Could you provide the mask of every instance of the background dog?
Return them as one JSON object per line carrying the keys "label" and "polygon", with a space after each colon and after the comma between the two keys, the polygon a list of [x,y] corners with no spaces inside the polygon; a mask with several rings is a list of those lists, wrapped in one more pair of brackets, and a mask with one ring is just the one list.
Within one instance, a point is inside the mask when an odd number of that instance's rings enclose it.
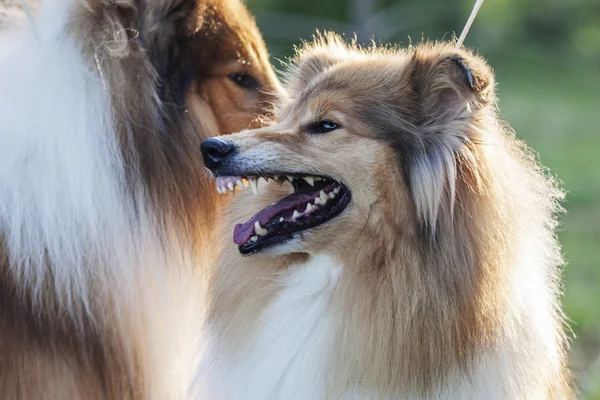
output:
{"label": "background dog", "polygon": [[528,151],[498,119],[493,73],[481,58],[446,43],[422,44],[403,50],[374,48],[362,51],[331,36],[301,50],[288,77],[290,99],[281,101],[275,125],[202,142],[204,161],[217,178],[217,187],[240,179],[284,182],[261,182],[257,196],[244,195],[232,206],[229,230],[235,221],[234,244],[227,244],[210,281],[211,298],[206,335],[210,342],[200,366],[197,385],[211,399],[256,399],[543,399],[572,397],[565,357],[566,343],[559,303],[558,268],[562,261],[554,233],[561,192]]}
{"label": "background dog", "polygon": [[204,138],[254,125],[279,84],[269,64],[263,40],[243,4],[236,0],[45,0],[31,5],[34,21],[23,18],[5,26],[0,39],[0,292],[0,397],[4,399],[176,399],[185,398],[195,345],[194,293],[199,292],[193,269],[210,259],[212,251],[206,248],[219,203],[204,172],[198,145]]}

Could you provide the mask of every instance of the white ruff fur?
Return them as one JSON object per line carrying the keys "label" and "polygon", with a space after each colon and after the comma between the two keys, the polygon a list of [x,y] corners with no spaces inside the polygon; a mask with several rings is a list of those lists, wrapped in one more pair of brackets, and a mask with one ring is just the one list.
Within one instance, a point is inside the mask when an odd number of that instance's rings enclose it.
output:
{"label": "white ruff fur", "polygon": [[249,339],[249,343],[244,349],[230,356],[220,353],[226,349],[219,349],[218,338],[212,338],[214,346],[207,349],[206,357],[202,360],[199,377],[200,385],[208,393],[202,393],[199,398],[222,399],[321,399],[324,392],[323,382],[318,379],[326,374],[324,361],[328,352],[328,341],[332,339],[329,324],[328,308],[331,292],[341,271],[341,266],[328,256],[316,256],[308,263],[289,266],[289,270],[279,276],[283,287],[281,293],[267,308],[261,317],[258,331]]}
{"label": "white ruff fur", "polygon": [[[262,314],[257,329],[246,333],[247,343],[233,350],[219,342],[219,338],[207,331],[208,344],[201,361],[196,381],[197,399],[240,400],[320,400],[328,397],[332,377],[328,366],[336,362],[336,355],[331,352],[331,345],[337,338],[340,327],[335,321],[330,301],[338,279],[344,268],[333,256],[315,255],[306,263],[290,265],[287,271],[277,275],[274,284],[281,285],[282,290]],[[473,400],[487,399],[510,400],[519,398],[519,387],[529,387],[531,391],[526,398],[540,400],[538,385],[542,386],[545,382],[536,382],[535,373],[524,369],[520,358],[524,356],[520,348],[520,339],[513,334],[505,341],[492,350],[480,351],[468,374],[463,371],[452,373],[444,385],[440,385],[428,398],[436,400],[450,399]],[[393,400],[399,399],[378,394],[358,385],[348,388],[334,398],[348,400],[384,399]],[[546,328],[551,322],[541,315],[542,321],[535,321],[535,326],[528,332],[520,332],[519,335],[536,337],[543,341]],[[540,277],[531,275],[527,290],[545,290]],[[530,315],[539,305],[521,303],[518,308],[526,315]],[[401,399],[415,400],[423,398],[408,394]],[[525,288],[515,287],[515,296],[520,296]]]}
{"label": "white ruff fur", "polygon": [[[187,374],[189,360],[167,360],[166,354],[191,354],[190,331],[181,327],[183,317],[192,307],[183,287],[171,290],[174,282],[192,279],[167,272],[166,264],[187,264],[189,259],[173,240],[164,248],[159,241],[159,233],[141,195],[135,200],[125,192],[124,164],[113,124],[109,93],[95,67],[82,58],[80,44],[66,32],[69,10],[77,1],[49,0],[41,4],[34,32],[4,32],[0,38],[0,213],[0,234],[6,238],[12,272],[20,286],[38,300],[47,290],[44,285],[51,275],[54,293],[63,308],[76,323],[87,318],[100,326],[111,325],[120,334],[126,348],[142,348],[140,363],[156,370],[152,385],[157,398],[184,398],[183,393],[174,393],[166,386],[184,388],[181,374]],[[174,348],[187,348],[183,353]]]}

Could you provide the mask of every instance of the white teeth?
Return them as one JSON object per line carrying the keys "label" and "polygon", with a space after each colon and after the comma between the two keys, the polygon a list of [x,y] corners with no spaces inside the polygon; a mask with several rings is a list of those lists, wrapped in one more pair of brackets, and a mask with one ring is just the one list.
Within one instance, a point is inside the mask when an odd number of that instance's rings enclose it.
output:
{"label": "white teeth", "polygon": [[219,194],[222,194],[221,191],[220,187],[219,187],[217,184],[216,189]]}
{"label": "white teeth", "polygon": [[273,178],[276,182],[279,178],[279,176],[278,175],[274,175]]}
{"label": "white teeth", "polygon": [[326,204],[328,200],[328,196],[322,189],[320,192],[320,199],[322,203],[322,204]]}
{"label": "white teeth", "polygon": [[313,208],[313,207],[309,202],[306,207],[305,212],[310,212]]}
{"label": "white teeth", "polygon": [[291,176],[287,175],[286,178],[291,182],[293,182],[294,178]]}
{"label": "white teeth", "polygon": [[255,232],[258,236],[262,236],[266,235],[267,231],[265,228],[261,227],[258,221],[256,221],[255,224],[254,229],[255,227]]}
{"label": "white teeth", "polygon": [[249,185],[251,190],[254,195],[258,195],[259,194],[258,187],[258,183],[256,179],[252,178],[250,178],[249,181]]}
{"label": "white teeth", "polygon": [[282,217],[280,217],[279,222],[283,222],[284,220],[284,218]]}
{"label": "white teeth", "polygon": [[224,186],[222,186],[221,189],[221,193],[224,194],[227,192],[227,188]]}
{"label": "white teeth", "polygon": [[236,185],[243,189],[244,187],[244,185],[242,181],[240,180],[242,179],[238,179],[237,181],[236,179]]}
{"label": "white teeth", "polygon": [[259,183],[261,178],[262,179],[267,183],[268,183],[269,178],[267,177],[259,177],[258,179]]}
{"label": "white teeth", "polygon": [[333,189],[333,191],[336,195],[337,194],[339,193],[341,189],[340,187],[337,187]]}
{"label": "white teeth", "polygon": [[329,199],[327,194],[322,190],[320,192],[320,197],[316,198],[314,202],[315,202],[315,204],[325,205]]}
{"label": "white teeth", "polygon": [[295,210],[292,217],[293,219],[297,219],[301,214],[296,210]]}
{"label": "white teeth", "polygon": [[254,235],[252,237],[251,235],[250,241],[252,242],[256,242],[258,240],[258,236]]}
{"label": "white teeth", "polygon": [[315,199],[314,203],[316,204],[325,205],[327,202],[329,198],[327,194],[322,190],[320,191],[320,195],[319,197]]}
{"label": "white teeth", "polygon": [[319,177],[314,177],[315,182],[316,181],[319,181],[323,179]]}
{"label": "white teeth", "polygon": [[337,195],[333,192],[330,192],[328,195],[328,196],[330,199],[334,199],[336,196]]}
{"label": "white teeth", "polygon": [[315,181],[314,177],[302,177],[303,181],[304,180],[312,186],[314,186],[314,181]]}
{"label": "white teeth", "polygon": [[231,182],[230,181],[227,185],[227,188],[231,191],[233,192],[234,190],[234,184]]}

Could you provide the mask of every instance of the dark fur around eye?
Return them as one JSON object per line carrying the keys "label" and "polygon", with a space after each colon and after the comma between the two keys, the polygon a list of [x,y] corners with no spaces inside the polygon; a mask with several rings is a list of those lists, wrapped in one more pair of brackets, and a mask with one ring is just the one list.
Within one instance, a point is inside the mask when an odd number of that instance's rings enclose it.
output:
{"label": "dark fur around eye", "polygon": [[309,124],[306,128],[306,132],[313,134],[322,134],[334,131],[342,127],[338,124],[328,120],[319,121]]}
{"label": "dark fur around eye", "polygon": [[258,82],[254,77],[247,73],[243,72],[238,72],[229,75],[228,78],[240,87],[249,90],[257,90],[260,88],[260,84]]}

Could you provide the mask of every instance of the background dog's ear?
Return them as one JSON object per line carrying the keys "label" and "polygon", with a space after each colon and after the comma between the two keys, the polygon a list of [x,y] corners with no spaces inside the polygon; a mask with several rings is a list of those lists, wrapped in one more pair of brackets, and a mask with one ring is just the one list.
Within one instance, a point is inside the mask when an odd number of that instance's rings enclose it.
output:
{"label": "background dog's ear", "polygon": [[441,123],[450,122],[464,115],[465,111],[470,109],[474,110],[486,107],[492,101],[494,84],[492,71],[482,59],[465,51],[455,49],[449,46],[422,45],[416,48],[406,71],[406,76],[410,83],[418,104],[418,117],[421,124]]}
{"label": "background dog's ear", "polygon": [[344,60],[347,60],[353,53],[345,43],[341,37],[332,33],[327,33],[323,34],[319,34],[312,43],[306,44],[297,51],[297,56],[292,61],[286,79],[286,87],[292,95],[297,93],[308,86],[311,81],[330,67]]}

